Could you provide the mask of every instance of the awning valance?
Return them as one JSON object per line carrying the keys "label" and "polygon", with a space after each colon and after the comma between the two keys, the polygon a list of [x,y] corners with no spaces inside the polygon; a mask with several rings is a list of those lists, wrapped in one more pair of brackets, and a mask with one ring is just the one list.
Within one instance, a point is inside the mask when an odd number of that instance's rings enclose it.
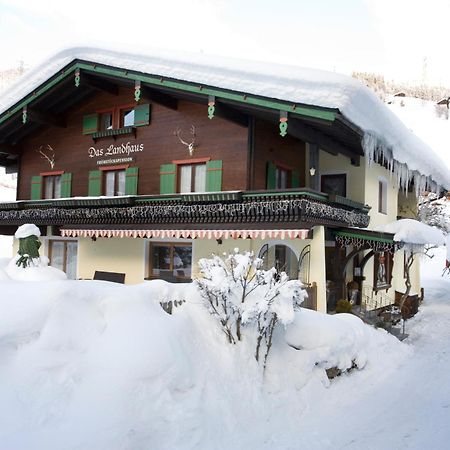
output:
{"label": "awning valance", "polygon": [[240,238],[265,239],[308,239],[309,233],[309,229],[292,229],[270,230],[177,230],[163,229],[161,230],[149,229],[62,229],[60,234],[64,237],[93,237],[98,238],[102,237],[111,238],[171,238],[180,239],[178,238],[202,239],[236,239]]}

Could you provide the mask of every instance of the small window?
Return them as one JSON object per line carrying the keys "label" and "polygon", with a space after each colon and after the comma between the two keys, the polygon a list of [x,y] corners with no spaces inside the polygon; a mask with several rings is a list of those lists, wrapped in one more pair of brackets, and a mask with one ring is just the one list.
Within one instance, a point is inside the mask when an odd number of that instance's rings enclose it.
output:
{"label": "small window", "polygon": [[158,278],[165,279],[169,281],[185,280],[191,278],[192,262],[192,245],[189,243],[152,243],[150,245],[150,260],[149,277],[152,278]]}
{"label": "small window", "polygon": [[125,195],[125,189],[126,179],[125,170],[111,170],[109,171],[104,171],[104,195],[109,196],[121,196]]}
{"label": "small window", "polygon": [[202,192],[206,192],[206,164],[202,163],[203,164],[181,164],[179,167],[179,193]]}
{"label": "small window", "polygon": [[337,195],[342,197],[346,197],[346,184],[347,186],[346,174],[332,174],[328,175],[321,175],[321,191],[328,194],[333,195]]}
{"label": "small window", "polygon": [[77,257],[78,243],[75,241],[50,240],[48,245],[50,265],[65,272],[69,279],[76,279],[77,271]]}
{"label": "small window", "polygon": [[52,175],[50,176],[44,176],[44,199],[56,199],[61,198],[61,175]]}
{"label": "small window", "polygon": [[109,130],[113,129],[113,111],[109,111],[101,113],[100,118],[100,130],[103,131]]}
{"label": "small window", "polygon": [[387,214],[387,181],[385,180],[379,180],[379,184],[378,207],[378,212],[380,213]]}
{"label": "small window", "polygon": [[135,122],[135,110],[132,108],[128,108],[120,110],[120,123],[119,127],[121,128],[130,126],[134,126]]}

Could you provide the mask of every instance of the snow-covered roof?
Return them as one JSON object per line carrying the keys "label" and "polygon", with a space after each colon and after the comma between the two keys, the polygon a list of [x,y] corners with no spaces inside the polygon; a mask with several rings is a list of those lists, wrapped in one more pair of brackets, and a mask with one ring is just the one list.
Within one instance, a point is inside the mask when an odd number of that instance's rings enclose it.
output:
{"label": "snow-covered roof", "polygon": [[394,241],[398,242],[402,242],[406,244],[423,245],[430,244],[440,246],[445,244],[445,238],[442,232],[438,229],[413,219],[401,219],[380,227],[380,231],[386,232],[394,234]]}
{"label": "snow-covered roof", "polygon": [[[363,149],[370,162],[382,151],[390,167],[404,186],[413,175],[414,171],[431,178],[441,186],[450,187],[450,174],[442,160],[422,141],[417,137],[378,99],[376,95],[360,82],[350,77],[334,73],[292,66],[286,66],[268,63],[238,60],[195,54],[160,51],[152,51],[151,55],[142,55],[95,48],[72,48],[60,52],[30,71],[12,87],[0,97],[0,115],[38,87],[56,73],[76,59],[201,84],[290,102],[322,107],[339,109],[342,115],[364,132]],[[424,188],[425,180],[418,177],[416,172],[415,177],[416,187]]]}

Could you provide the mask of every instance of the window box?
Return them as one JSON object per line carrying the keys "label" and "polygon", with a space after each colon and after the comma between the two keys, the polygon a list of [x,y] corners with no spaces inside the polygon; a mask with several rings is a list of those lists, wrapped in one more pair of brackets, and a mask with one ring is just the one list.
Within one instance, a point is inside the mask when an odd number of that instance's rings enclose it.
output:
{"label": "window box", "polygon": [[94,141],[95,142],[100,139],[104,138],[113,137],[115,140],[117,136],[127,135],[128,134],[133,134],[135,138],[136,136],[136,127],[128,126],[129,127],[125,127],[117,129],[110,129],[96,132],[92,134],[92,137]]}

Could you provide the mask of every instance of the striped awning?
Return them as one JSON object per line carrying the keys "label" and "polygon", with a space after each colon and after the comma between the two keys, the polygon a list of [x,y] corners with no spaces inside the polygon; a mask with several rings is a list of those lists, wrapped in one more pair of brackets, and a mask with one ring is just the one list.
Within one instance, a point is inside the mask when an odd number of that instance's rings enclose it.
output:
{"label": "striped awning", "polygon": [[161,230],[145,229],[141,230],[113,229],[62,229],[60,234],[64,237],[80,237],[99,238],[103,237],[110,238],[187,238],[194,239],[198,238],[203,239],[236,239],[240,238],[265,239],[308,239],[309,229],[291,229],[269,230],[173,230],[167,229]]}

